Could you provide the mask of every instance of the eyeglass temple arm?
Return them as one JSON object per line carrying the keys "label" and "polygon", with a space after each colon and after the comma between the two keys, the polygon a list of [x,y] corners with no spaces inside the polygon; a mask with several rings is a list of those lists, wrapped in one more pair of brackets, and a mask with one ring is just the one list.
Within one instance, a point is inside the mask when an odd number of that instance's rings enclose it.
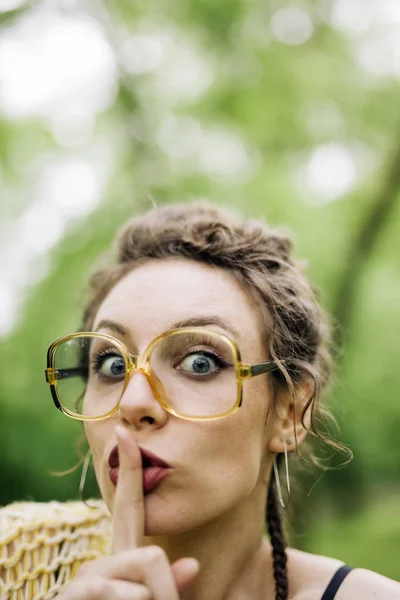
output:
{"label": "eyeglass temple arm", "polygon": [[[257,363],[259,364],[250,365],[249,368],[250,376],[252,377],[265,373],[275,370],[279,369],[279,368],[275,361],[267,361],[269,362]],[[282,361],[284,365],[284,363],[286,361]]]}
{"label": "eyeglass temple arm", "polygon": [[83,367],[60,369],[55,370],[50,368],[46,369],[45,373],[46,375],[46,381],[51,384],[55,380],[70,378],[75,377],[79,377],[79,376],[83,377],[87,376],[87,368]]}

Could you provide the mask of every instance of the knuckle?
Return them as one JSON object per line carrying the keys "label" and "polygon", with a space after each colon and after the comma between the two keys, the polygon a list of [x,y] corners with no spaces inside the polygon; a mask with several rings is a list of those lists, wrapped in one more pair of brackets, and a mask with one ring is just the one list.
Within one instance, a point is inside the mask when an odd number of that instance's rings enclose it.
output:
{"label": "knuckle", "polygon": [[80,577],[84,577],[90,574],[92,569],[91,564],[92,566],[93,561],[88,561],[84,563],[83,563],[78,570],[77,577],[82,578]]}
{"label": "knuckle", "polygon": [[114,585],[112,581],[107,579],[100,579],[99,577],[97,584],[98,585],[97,590],[95,587],[95,593],[98,594],[95,598],[101,600],[108,599],[112,597],[113,595]]}
{"label": "knuckle", "polygon": [[153,595],[148,588],[144,588],[144,586],[138,593],[137,598],[134,599],[136,600],[153,600]]}
{"label": "knuckle", "polygon": [[164,551],[161,547],[153,545],[155,546],[149,546],[143,549],[144,551],[143,555],[146,563],[151,564],[157,564],[167,561],[166,555]]}
{"label": "knuckle", "polygon": [[99,577],[93,577],[86,578],[84,583],[81,581],[81,587],[83,594],[82,599],[89,600],[101,600],[104,598],[111,597],[110,584],[108,581]]}
{"label": "knuckle", "polygon": [[63,588],[61,594],[57,596],[57,600],[100,600],[103,588],[101,581],[97,578],[90,577],[92,578],[86,578],[79,581],[76,580]]}

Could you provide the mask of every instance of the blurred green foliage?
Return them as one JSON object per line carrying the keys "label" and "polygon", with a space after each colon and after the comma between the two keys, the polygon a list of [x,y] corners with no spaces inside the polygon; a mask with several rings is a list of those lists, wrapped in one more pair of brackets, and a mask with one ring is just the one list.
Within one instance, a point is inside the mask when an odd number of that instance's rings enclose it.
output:
{"label": "blurred green foliage", "polygon": [[[78,461],[76,442],[83,430],[54,409],[44,378],[46,348],[54,339],[79,327],[85,284],[97,258],[109,245],[117,228],[132,214],[152,207],[150,197],[159,204],[205,197],[251,216],[264,216],[271,224],[284,226],[293,232],[296,256],[309,260],[309,277],[321,291],[323,304],[335,319],[338,367],[335,385],[327,401],[340,423],[342,440],[354,451],[354,461],[346,468],[327,472],[307,496],[320,474],[314,470],[303,476],[293,517],[294,543],[304,549],[337,557],[354,565],[373,569],[400,580],[398,556],[400,495],[399,312],[400,289],[399,248],[400,221],[399,82],[395,77],[369,73],[355,58],[354,40],[321,16],[322,7],[334,4],[308,1],[292,3],[311,15],[314,23],[313,35],[301,45],[284,44],[273,36],[267,24],[281,4],[239,1],[186,3],[182,0],[142,4],[118,0],[93,15],[118,56],[120,38],[146,28],[171,32],[184,58],[186,45],[192,46],[211,72],[211,81],[200,94],[187,95],[161,89],[153,72],[133,73],[119,63],[117,98],[95,121],[94,140],[106,144],[114,159],[112,174],[103,192],[104,200],[84,219],[76,220],[50,253],[48,275],[26,290],[17,326],[1,340],[0,434],[3,466],[0,505],[24,498],[38,501],[76,499],[80,473],[58,478],[49,473],[70,468]],[[55,156],[65,158],[81,149],[65,148],[55,140],[49,122],[37,116],[4,119],[0,121],[0,160],[6,194],[1,204],[2,236],[32,202],[32,188],[39,169]],[[241,174],[226,168],[219,172],[200,168],[203,162],[190,153],[167,151],[160,142],[160,127],[169,116],[194,120],[202,130],[222,131],[240,140],[249,158],[249,169]],[[336,144],[353,151],[359,174],[356,184],[337,198],[324,199],[318,191],[301,186],[297,177],[315,147]],[[25,7],[2,16],[0,35],[35,8]],[[97,493],[93,480],[87,486],[87,495]],[[52,210],[42,228],[52,228]]]}

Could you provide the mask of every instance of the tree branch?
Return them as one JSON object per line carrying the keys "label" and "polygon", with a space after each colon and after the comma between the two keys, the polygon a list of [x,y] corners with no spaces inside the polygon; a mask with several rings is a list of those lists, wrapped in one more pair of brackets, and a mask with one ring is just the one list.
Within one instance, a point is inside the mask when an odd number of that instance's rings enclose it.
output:
{"label": "tree branch", "polygon": [[341,344],[345,341],[351,320],[356,298],[356,292],[360,278],[373,251],[380,233],[383,229],[396,205],[396,200],[400,190],[400,143],[398,143],[387,164],[386,173],[371,208],[367,214],[350,250],[347,261],[333,307],[333,314],[337,322],[336,335],[336,342]]}

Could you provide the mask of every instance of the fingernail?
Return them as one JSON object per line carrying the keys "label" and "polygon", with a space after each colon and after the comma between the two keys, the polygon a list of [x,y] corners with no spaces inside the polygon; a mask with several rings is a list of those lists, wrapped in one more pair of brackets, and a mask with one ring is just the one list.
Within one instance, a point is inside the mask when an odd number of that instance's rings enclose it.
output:
{"label": "fingernail", "polygon": [[198,560],[194,558],[188,558],[187,561],[187,563],[190,568],[193,572],[193,574],[197,574],[200,570],[200,564]]}

